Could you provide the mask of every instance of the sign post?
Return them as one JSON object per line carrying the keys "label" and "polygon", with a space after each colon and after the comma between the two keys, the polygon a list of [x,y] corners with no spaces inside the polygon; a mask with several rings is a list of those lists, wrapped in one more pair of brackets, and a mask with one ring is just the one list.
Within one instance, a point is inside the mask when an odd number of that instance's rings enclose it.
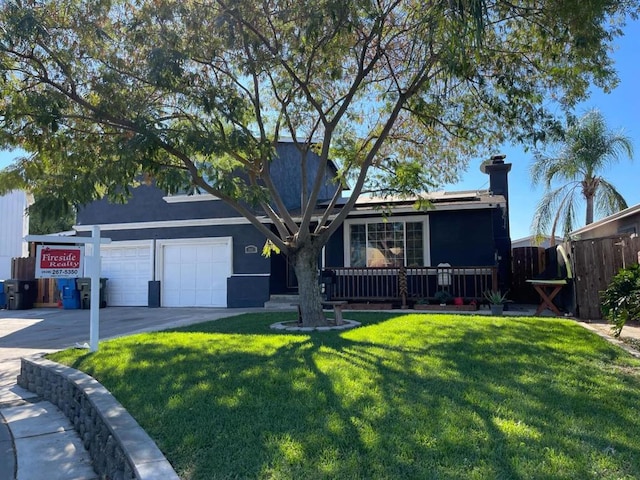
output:
{"label": "sign post", "polygon": [[98,349],[99,341],[99,319],[100,297],[101,279],[100,281],[101,268],[100,245],[100,231],[99,226],[95,225],[92,228],[92,239],[95,241],[89,245],[92,247],[92,254],[88,268],[91,281],[90,304],[90,351],[95,353]]}
{"label": "sign post", "polygon": [[[80,237],[67,237],[51,235],[27,235],[24,240],[35,242],[49,242],[59,244],[83,244],[87,270],[88,275],[91,280],[90,313],[90,331],[89,348],[91,352],[97,352],[99,344],[99,319],[101,276],[100,243],[111,243],[111,238],[100,238],[100,226],[92,226],[92,238]],[[70,247],[44,246],[39,250],[43,256],[38,255],[38,265],[44,268],[45,275],[51,275],[43,278],[59,278],[72,277],[71,270],[76,271],[75,267],[77,259],[75,253],[79,249],[83,249],[83,247]],[[78,256],[81,264],[76,267],[78,272],[82,272],[82,255]],[[50,248],[49,252],[45,252],[45,248]]]}

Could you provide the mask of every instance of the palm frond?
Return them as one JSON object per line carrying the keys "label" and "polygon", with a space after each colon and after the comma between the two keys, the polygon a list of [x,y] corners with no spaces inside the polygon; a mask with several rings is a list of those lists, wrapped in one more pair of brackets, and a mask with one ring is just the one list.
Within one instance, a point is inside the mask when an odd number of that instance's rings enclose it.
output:
{"label": "palm frond", "polygon": [[[600,214],[608,215],[626,207],[626,202],[613,186],[601,178],[602,171],[625,156],[632,157],[633,149],[632,140],[621,132],[613,132],[608,129],[603,116],[597,109],[588,111],[578,119],[568,117],[564,138],[559,142],[553,142],[553,153],[536,151],[530,170],[533,185],[544,184],[547,190],[538,205],[532,223],[532,232],[536,235],[546,233],[551,226],[551,234],[557,228],[561,228],[565,236],[576,227],[576,209],[586,195],[592,195],[593,189],[577,190],[576,185],[583,184],[589,186],[601,182],[595,190],[594,209]],[[557,187],[557,183],[566,183],[561,187]],[[582,195],[577,195],[578,190]]]}
{"label": "palm frond", "polygon": [[575,193],[580,187],[580,183],[574,182],[544,193],[542,198],[538,204],[535,211],[531,226],[531,231],[533,235],[538,236],[548,234],[552,234],[552,232],[558,224],[564,222],[562,219],[566,214],[567,205],[574,197]]}
{"label": "palm frond", "polygon": [[599,217],[611,215],[627,208],[628,206],[626,201],[622,195],[614,186],[604,179],[600,178],[599,185],[594,199],[595,209]]}

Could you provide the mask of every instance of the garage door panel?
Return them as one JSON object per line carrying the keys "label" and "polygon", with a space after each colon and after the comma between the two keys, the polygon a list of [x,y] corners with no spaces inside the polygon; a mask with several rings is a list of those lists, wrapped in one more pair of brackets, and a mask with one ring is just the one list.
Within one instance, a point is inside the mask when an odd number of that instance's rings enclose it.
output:
{"label": "garage door panel", "polygon": [[200,240],[192,243],[185,241],[174,244],[168,243],[162,246],[163,250],[163,292],[162,299],[164,306],[205,306],[226,307],[227,285],[227,279],[231,273],[231,244],[230,239],[209,239],[205,241]]}
{"label": "garage door panel", "polygon": [[214,259],[214,249],[203,246],[199,246],[196,250],[196,257],[198,262],[204,262],[211,263]]}
{"label": "garage door panel", "polygon": [[137,245],[118,245],[113,243],[101,248],[102,276],[108,279],[107,284],[107,304],[111,306],[146,306],[148,302],[148,282],[151,278],[152,273],[151,262],[151,244]]}
{"label": "garage door panel", "polygon": [[191,290],[195,289],[198,283],[193,275],[183,271],[180,276],[180,280],[179,287],[182,290]]}

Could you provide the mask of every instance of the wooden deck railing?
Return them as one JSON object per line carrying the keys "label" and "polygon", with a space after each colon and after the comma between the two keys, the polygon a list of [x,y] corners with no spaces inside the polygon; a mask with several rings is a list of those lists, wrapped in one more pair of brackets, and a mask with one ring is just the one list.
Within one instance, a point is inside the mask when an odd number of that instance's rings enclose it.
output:
{"label": "wooden deck railing", "polygon": [[[436,291],[443,290],[448,292],[454,297],[461,297],[468,299],[482,300],[484,291],[497,289],[497,268],[492,266],[481,266],[477,267],[448,267],[444,268],[432,267],[406,268],[406,300],[434,300]],[[402,292],[400,286],[400,278],[404,275],[399,268],[334,267],[327,270],[333,279],[328,292],[332,300],[371,301],[389,301],[402,300]]]}

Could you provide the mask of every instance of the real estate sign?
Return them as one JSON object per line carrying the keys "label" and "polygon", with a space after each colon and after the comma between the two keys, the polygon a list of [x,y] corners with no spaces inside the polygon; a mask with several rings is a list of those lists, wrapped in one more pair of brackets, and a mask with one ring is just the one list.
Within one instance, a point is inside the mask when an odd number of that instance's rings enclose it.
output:
{"label": "real estate sign", "polygon": [[36,278],[75,278],[83,276],[84,246],[63,246],[37,245],[36,270]]}

